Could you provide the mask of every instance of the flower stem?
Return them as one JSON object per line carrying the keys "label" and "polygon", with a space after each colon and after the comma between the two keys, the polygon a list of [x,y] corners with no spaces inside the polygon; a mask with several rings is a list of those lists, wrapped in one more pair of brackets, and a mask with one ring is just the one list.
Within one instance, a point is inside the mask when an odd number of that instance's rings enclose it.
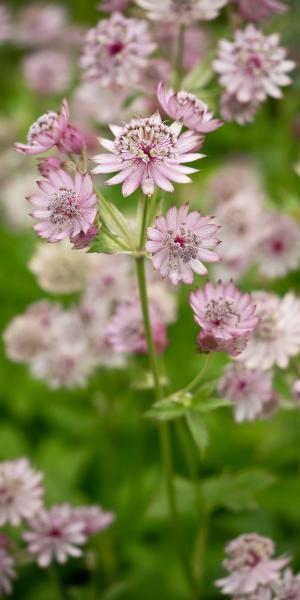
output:
{"label": "flower stem", "polygon": [[[164,472],[166,489],[173,528],[174,538],[179,559],[189,587],[194,591],[194,584],[190,566],[184,552],[178,525],[178,518],[173,477],[172,453],[171,448],[169,426],[165,421],[159,424],[159,431],[160,443]],[[137,273],[141,305],[144,322],[145,334],[148,346],[149,360],[153,376],[154,384],[155,400],[160,400],[163,396],[156,352],[152,333],[146,284],[145,269],[145,261],[144,257],[138,257],[136,260]]]}
{"label": "flower stem", "polygon": [[203,365],[200,371],[192,381],[184,388],[183,388],[182,392],[189,392],[196,388],[198,384],[202,382],[203,377],[205,374],[209,366],[211,358],[211,353],[208,353],[205,360]]}

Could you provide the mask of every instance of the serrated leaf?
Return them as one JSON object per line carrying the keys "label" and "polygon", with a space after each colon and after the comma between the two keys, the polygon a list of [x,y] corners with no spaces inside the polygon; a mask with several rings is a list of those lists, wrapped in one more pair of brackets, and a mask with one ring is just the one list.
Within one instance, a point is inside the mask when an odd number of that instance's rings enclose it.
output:
{"label": "serrated leaf", "polygon": [[209,434],[206,426],[200,414],[194,410],[189,410],[186,414],[186,418],[188,426],[193,438],[195,443],[199,449],[204,450],[208,446],[209,440]]}
{"label": "serrated leaf", "polygon": [[213,510],[219,507],[223,507],[234,511],[245,510],[252,510],[257,508],[256,495],[274,483],[275,479],[273,475],[262,469],[255,468],[235,473],[224,473],[216,477],[211,478],[203,482],[203,493],[209,509]]}
{"label": "serrated leaf", "polygon": [[131,229],[124,216],[113,203],[105,199],[101,192],[97,191],[99,198],[100,198],[99,207],[100,220],[107,228],[124,242],[127,244],[130,250],[135,250],[136,242],[134,234]]}

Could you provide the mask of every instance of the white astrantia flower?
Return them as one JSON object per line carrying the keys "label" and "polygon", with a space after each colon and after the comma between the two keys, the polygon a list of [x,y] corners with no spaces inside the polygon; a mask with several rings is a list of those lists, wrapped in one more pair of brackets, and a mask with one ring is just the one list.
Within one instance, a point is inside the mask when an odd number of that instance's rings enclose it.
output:
{"label": "white astrantia flower", "polygon": [[136,3],[142,8],[147,11],[148,18],[156,21],[167,22],[175,22],[182,25],[191,25],[195,23],[195,21],[215,19],[219,14],[220,10],[228,3],[228,0],[136,0]]}
{"label": "white astrantia flower", "polygon": [[29,462],[25,457],[14,461],[5,461],[0,463],[0,526],[9,523],[14,526],[18,526],[23,519],[28,519],[35,515],[40,509],[42,505],[43,490],[42,481],[42,475],[40,472],[33,470]]}

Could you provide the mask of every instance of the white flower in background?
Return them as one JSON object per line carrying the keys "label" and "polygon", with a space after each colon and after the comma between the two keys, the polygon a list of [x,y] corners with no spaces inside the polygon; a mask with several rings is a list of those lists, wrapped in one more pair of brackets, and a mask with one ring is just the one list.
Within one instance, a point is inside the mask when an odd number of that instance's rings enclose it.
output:
{"label": "white flower in background", "polygon": [[84,250],[74,250],[68,240],[65,240],[59,244],[45,244],[41,243],[37,245],[35,252],[30,261],[28,266],[31,271],[37,278],[39,286],[45,291],[56,294],[68,294],[77,292],[82,290],[95,272],[99,263],[98,255],[94,254],[89,254]]}
{"label": "white flower in background", "polygon": [[11,556],[10,556],[5,548],[0,548],[0,593],[3,593],[5,595],[10,595],[12,592],[12,580],[16,578],[15,559]]}
{"label": "white flower in background", "polygon": [[207,191],[208,196],[213,205],[217,205],[233,198],[241,192],[247,192],[255,201],[260,203],[262,195],[262,184],[260,176],[255,164],[247,157],[241,156],[229,160],[214,170],[208,180]]}
{"label": "white flower in background", "polygon": [[276,278],[285,276],[290,271],[298,268],[300,261],[300,226],[290,217],[281,213],[270,213],[265,219],[265,221],[261,228],[261,238],[256,246],[255,255],[259,270],[261,274],[270,278]]}
{"label": "white flower in background", "polygon": [[32,468],[29,462],[25,457],[14,461],[5,461],[0,463],[0,527],[8,523],[14,526],[18,526],[23,519],[28,519],[32,517],[40,510],[44,491],[42,485],[42,474]]}
{"label": "white flower in background", "polygon": [[258,326],[250,338],[246,348],[238,358],[250,369],[269,370],[274,364],[282,369],[286,369],[289,363],[290,357],[297,355],[300,351],[300,299],[296,297],[293,293],[288,293],[282,298],[270,293],[264,292],[257,292],[252,295],[254,303],[256,304],[256,314],[259,319]]}
{"label": "white flower in background", "polygon": [[40,5],[36,3],[26,5],[18,14],[16,22],[13,31],[13,35],[14,43],[21,46],[35,46],[40,45],[44,46],[49,43],[57,42],[62,40],[66,34],[67,16],[65,8],[61,5],[55,3]]}
{"label": "white flower in background", "polygon": [[45,95],[49,94],[62,93],[69,87],[71,80],[72,70],[70,58],[66,52],[51,49],[49,50],[40,50],[26,56],[23,61],[23,72],[28,85],[31,89],[39,94]]}
{"label": "white flower in background", "polygon": [[192,25],[199,20],[210,20],[214,19],[218,16],[220,11],[228,2],[228,0],[136,0],[136,3],[142,8],[147,11],[148,18],[156,21],[167,22],[174,22],[183,25]]}
{"label": "white flower in background", "polygon": [[36,172],[30,168],[27,172],[21,171],[14,172],[14,175],[9,177],[9,179],[1,185],[0,206],[4,213],[4,217],[9,227],[18,231],[29,229],[31,225],[31,220],[29,216],[29,211],[28,204],[25,199],[34,189],[34,184],[36,177]]}

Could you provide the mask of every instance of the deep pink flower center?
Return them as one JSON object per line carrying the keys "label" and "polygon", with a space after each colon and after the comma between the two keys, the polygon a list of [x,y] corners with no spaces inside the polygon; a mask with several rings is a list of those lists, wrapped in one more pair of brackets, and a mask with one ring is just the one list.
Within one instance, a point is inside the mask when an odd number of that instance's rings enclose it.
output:
{"label": "deep pink flower center", "polygon": [[174,238],[174,242],[178,244],[182,247],[184,247],[186,243],[186,241],[183,237],[179,236],[176,236],[175,240]]}
{"label": "deep pink flower center", "polygon": [[109,45],[108,49],[110,56],[115,56],[121,52],[124,49],[125,45],[123,42],[119,41],[116,41]]}
{"label": "deep pink flower center", "polygon": [[277,254],[281,254],[284,250],[284,243],[282,240],[276,239],[278,240],[272,240],[271,245],[271,249]]}
{"label": "deep pink flower center", "polygon": [[49,536],[52,537],[57,538],[61,537],[62,533],[61,529],[57,527],[54,526],[49,532]]}
{"label": "deep pink flower center", "polygon": [[262,59],[258,54],[254,54],[250,56],[248,62],[249,66],[252,66],[258,68],[258,69],[262,67]]}
{"label": "deep pink flower center", "polygon": [[49,218],[50,222],[55,225],[63,225],[67,222],[74,219],[78,219],[80,216],[79,199],[75,191],[71,189],[61,189],[56,193],[52,194],[48,205],[48,209],[50,213]]}

